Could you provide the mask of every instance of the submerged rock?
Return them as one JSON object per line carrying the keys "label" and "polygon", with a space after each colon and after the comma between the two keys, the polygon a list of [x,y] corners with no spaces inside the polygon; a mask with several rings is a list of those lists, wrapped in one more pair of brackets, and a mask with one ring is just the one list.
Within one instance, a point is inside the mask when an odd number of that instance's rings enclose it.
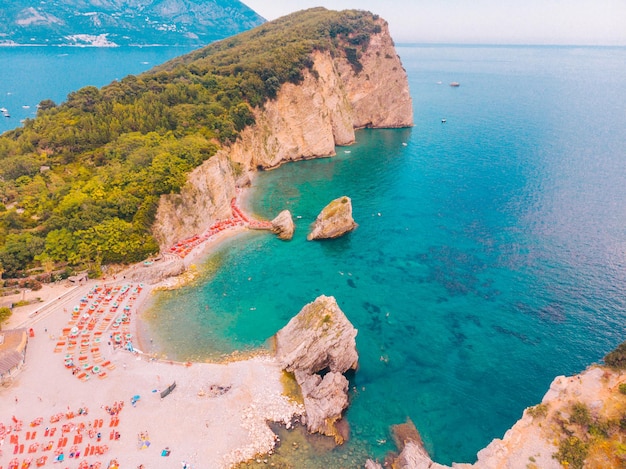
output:
{"label": "submerged rock", "polygon": [[[338,444],[343,443],[345,436],[337,427],[337,422],[341,420],[343,412],[348,404],[348,381],[342,374],[351,369],[356,369],[358,362],[355,339],[357,331],[348,320],[337,304],[335,298],[322,295],[313,302],[308,304],[282,329],[275,336],[276,356],[283,369],[293,373],[301,389],[306,412],[305,423],[310,432],[317,432],[334,437]],[[319,372],[326,372],[323,376]]]}
{"label": "submerged rock", "polygon": [[291,214],[289,210],[282,210],[272,221],[272,231],[277,235],[279,239],[286,240],[291,240],[293,236],[295,229],[295,225]]}
{"label": "submerged rock", "polygon": [[307,237],[307,240],[336,238],[341,236],[348,232],[353,230],[358,226],[355,222],[352,216],[352,211],[351,198],[344,196],[330,202],[321,212],[314,223],[311,231]]}

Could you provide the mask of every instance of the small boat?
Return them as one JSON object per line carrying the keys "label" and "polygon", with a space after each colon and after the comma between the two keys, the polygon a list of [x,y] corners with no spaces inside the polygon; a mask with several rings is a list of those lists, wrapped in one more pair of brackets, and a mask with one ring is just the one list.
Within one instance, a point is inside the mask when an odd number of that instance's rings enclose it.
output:
{"label": "small boat", "polygon": [[9,111],[7,109],[7,108],[2,107],[1,109],[0,107],[0,112],[4,113]]}
{"label": "small boat", "polygon": [[350,154],[352,152],[349,150],[344,150],[345,155],[346,154]]}
{"label": "small boat", "polygon": [[452,87],[459,87],[460,85],[460,83],[458,82],[451,82],[450,85]]}
{"label": "small boat", "polygon": [[442,118],[441,121],[441,123],[445,123],[448,121],[444,118]]}
{"label": "small boat", "polygon": [[28,105],[22,105],[22,108],[24,109],[28,109],[31,107]]}

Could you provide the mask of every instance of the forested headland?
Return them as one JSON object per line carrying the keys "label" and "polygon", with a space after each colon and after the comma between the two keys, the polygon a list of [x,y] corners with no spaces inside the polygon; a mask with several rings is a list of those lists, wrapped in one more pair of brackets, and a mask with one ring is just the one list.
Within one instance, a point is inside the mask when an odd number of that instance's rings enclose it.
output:
{"label": "forested headland", "polygon": [[160,195],[179,192],[190,171],[236,140],[241,130],[254,123],[253,109],[274,98],[283,82],[300,83],[305,69],[312,70],[311,52],[321,50],[345,56],[358,73],[360,55],[367,47],[370,37],[380,31],[376,16],[367,12],[350,10],[339,12],[317,8],[290,15],[180,57],[138,76],[128,76],[102,88],[86,87],[69,94],[66,101],[59,105],[49,100],[41,101],[36,117],[0,137],[0,267],[4,278],[20,277],[63,269],[69,271],[87,268],[96,276],[104,264],[137,262],[157,252],[159,247],[151,232]]}

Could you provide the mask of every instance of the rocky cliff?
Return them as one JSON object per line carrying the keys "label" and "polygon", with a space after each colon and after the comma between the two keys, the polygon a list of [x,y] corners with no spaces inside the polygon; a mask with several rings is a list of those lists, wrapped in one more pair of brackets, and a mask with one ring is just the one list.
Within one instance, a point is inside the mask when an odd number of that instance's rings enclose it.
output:
{"label": "rocky cliff", "polygon": [[313,71],[305,70],[303,83],[296,85],[288,83],[283,86],[275,99],[266,103],[262,109],[255,111],[256,124],[244,130],[239,141],[230,149],[231,158],[248,170],[260,168],[274,168],[287,161],[335,155],[335,145],[348,145],[355,142],[355,129],[366,127],[383,128],[410,127],[413,123],[413,111],[406,73],[397,54],[385,20],[377,19],[381,32],[371,38],[369,46],[360,59],[362,68],[358,73],[344,56],[332,57],[330,52],[313,52]]}
{"label": "rocky cliff", "polygon": [[335,155],[335,145],[349,145],[355,141],[355,129],[363,127],[407,127],[413,124],[412,105],[406,73],[396,52],[385,21],[379,18],[380,32],[371,37],[369,45],[360,58],[361,69],[357,72],[345,56],[332,57],[330,52],[314,52],[312,56],[313,64],[311,70],[305,69],[303,82],[298,85],[287,83],[280,88],[275,99],[254,110],[255,124],[244,129],[236,142],[205,163],[191,174],[180,195],[162,196],[154,229],[154,233],[162,249],[167,249],[174,241],[201,233],[217,219],[230,216],[230,199],[234,197],[236,174],[263,168],[275,168],[288,161]]}
{"label": "rocky cliff", "polygon": [[236,195],[235,171],[226,151],[221,151],[193,171],[188,177],[186,183],[179,194],[169,194],[161,197],[153,230],[153,234],[164,252],[178,240],[202,233],[217,219],[224,219],[231,216],[231,201]]}
{"label": "rocky cliff", "polygon": [[[473,464],[452,464],[453,469],[559,469],[563,467],[610,468],[624,467],[626,456],[622,443],[626,437],[626,372],[595,366],[578,375],[570,377],[560,376],[555,378],[540,404],[526,409],[521,419],[500,439],[496,439],[477,454],[477,461]],[[400,442],[401,453],[394,461],[392,467],[406,469],[451,469],[432,461],[418,440]],[[368,461],[368,468],[382,467],[372,461]]]}

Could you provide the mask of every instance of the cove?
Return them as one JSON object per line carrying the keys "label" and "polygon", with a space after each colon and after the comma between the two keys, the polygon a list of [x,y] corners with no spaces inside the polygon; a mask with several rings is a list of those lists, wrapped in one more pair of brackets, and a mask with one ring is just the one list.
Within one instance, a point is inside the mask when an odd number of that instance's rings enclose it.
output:
{"label": "cove", "polygon": [[[202,359],[259,347],[305,305],[321,294],[332,295],[357,329],[360,367],[353,377],[351,403],[347,415],[353,438],[346,446],[320,454],[318,458],[339,457],[350,451],[381,457],[393,448],[388,427],[412,418],[434,460],[442,463],[474,461],[476,452],[508,429],[520,416],[525,407],[539,402],[555,375],[576,373],[601,357],[625,338],[623,241],[626,233],[618,201],[626,200],[626,181],[621,158],[624,127],[605,128],[606,119],[619,121],[625,98],[614,93],[623,74],[624,49],[569,48],[437,47],[400,47],[414,98],[416,127],[408,130],[359,130],[356,145],[338,149],[334,158],[297,162],[258,175],[253,184],[248,210],[268,219],[287,207],[293,214],[297,225],[294,240],[285,243],[266,233],[247,233],[227,241],[208,257],[198,284],[158,296],[147,315],[147,332],[167,355],[183,359]],[[307,228],[327,202],[342,195],[351,196],[358,229],[343,238],[322,242],[306,242]],[[446,86],[449,81],[460,81],[459,89]],[[325,467],[318,460],[309,467]]]}

